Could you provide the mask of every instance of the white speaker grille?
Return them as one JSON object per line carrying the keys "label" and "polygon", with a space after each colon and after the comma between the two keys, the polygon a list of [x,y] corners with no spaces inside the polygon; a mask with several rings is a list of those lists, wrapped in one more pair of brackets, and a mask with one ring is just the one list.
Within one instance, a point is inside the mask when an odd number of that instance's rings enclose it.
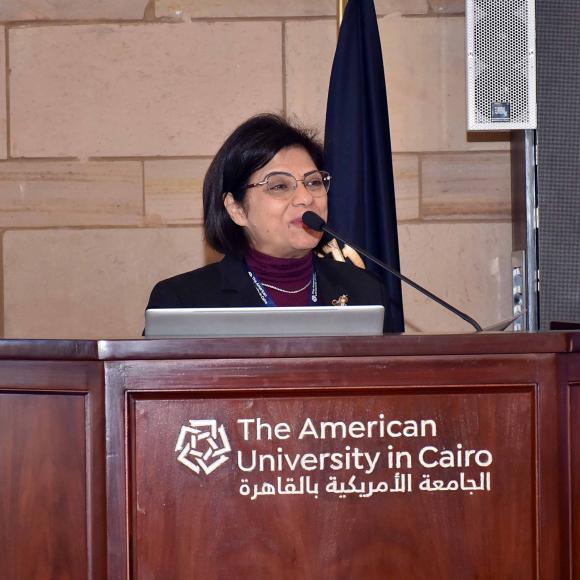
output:
{"label": "white speaker grille", "polygon": [[534,0],[466,0],[468,130],[499,130],[530,129],[536,127],[536,73],[535,50],[535,19]]}

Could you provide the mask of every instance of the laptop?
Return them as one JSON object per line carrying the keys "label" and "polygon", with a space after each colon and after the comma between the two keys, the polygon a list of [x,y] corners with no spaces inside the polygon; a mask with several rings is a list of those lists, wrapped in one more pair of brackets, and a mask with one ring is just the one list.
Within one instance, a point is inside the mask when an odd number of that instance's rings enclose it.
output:
{"label": "laptop", "polygon": [[384,307],[379,305],[360,306],[280,307],[217,308],[196,308],[148,309],[145,314],[145,337],[152,338],[190,337],[195,338],[230,337],[353,336],[368,336],[381,335],[383,331]]}

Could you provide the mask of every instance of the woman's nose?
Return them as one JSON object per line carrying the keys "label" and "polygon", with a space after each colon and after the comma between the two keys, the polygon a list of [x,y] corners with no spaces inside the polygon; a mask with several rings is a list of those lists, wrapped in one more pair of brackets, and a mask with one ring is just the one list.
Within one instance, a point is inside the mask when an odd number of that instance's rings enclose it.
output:
{"label": "woman's nose", "polygon": [[313,198],[312,193],[308,190],[302,181],[297,181],[297,186],[294,192],[293,196],[292,201],[294,205],[311,205]]}

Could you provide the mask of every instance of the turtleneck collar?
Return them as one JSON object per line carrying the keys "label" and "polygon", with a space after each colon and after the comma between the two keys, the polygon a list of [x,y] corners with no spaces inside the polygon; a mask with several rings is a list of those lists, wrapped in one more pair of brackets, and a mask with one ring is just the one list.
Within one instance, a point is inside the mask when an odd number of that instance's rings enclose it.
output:
{"label": "turtleneck collar", "polygon": [[291,290],[299,288],[309,281],[312,275],[312,271],[313,257],[311,252],[301,258],[279,258],[266,255],[251,248],[246,257],[246,262],[248,266],[256,275],[261,281],[274,284],[283,287],[284,289]]}
{"label": "turtleneck collar", "polygon": [[304,306],[309,304],[311,291],[309,283],[312,279],[313,271],[313,256],[312,252],[301,258],[278,258],[266,255],[251,248],[246,256],[246,263],[248,267],[262,283],[274,286],[287,291],[303,290],[299,292],[290,294],[281,292],[274,288],[268,287],[267,291],[278,306]]}

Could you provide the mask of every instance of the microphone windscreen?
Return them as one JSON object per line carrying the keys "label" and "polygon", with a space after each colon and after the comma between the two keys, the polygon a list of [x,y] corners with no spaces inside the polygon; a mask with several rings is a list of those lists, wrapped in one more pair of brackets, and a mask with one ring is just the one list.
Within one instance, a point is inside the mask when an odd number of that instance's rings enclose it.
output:
{"label": "microphone windscreen", "polygon": [[311,211],[306,211],[302,216],[302,222],[309,228],[316,231],[323,231],[323,227],[325,226],[325,222],[320,216],[315,213]]}

